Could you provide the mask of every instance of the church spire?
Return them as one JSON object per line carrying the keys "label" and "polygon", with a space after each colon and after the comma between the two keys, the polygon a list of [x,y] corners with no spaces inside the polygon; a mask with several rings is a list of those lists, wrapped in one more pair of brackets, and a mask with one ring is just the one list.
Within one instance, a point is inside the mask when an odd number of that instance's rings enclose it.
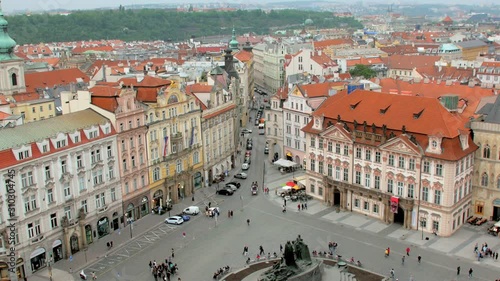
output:
{"label": "church spire", "polygon": [[233,27],[232,34],[232,38],[230,42],[229,43],[229,48],[234,51],[238,51],[239,50],[238,46],[239,44],[236,38],[236,35],[234,25]]}
{"label": "church spire", "polygon": [[0,61],[16,59],[20,59],[14,55],[14,48],[17,44],[9,35],[7,31],[8,29],[8,23],[4,16],[1,6],[1,0],[0,1]]}

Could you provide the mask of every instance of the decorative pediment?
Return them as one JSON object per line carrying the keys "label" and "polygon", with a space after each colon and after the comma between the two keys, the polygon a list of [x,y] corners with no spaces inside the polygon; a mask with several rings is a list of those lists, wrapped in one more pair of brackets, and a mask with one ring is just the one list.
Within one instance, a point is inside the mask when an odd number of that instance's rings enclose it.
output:
{"label": "decorative pediment", "polygon": [[55,182],[53,181],[48,181],[50,182],[46,182],[45,185],[45,189],[47,189],[54,188],[55,186]]}
{"label": "decorative pediment", "polygon": [[324,156],[320,154],[321,155],[318,155],[317,159],[318,157],[318,161],[323,162],[324,160]]}
{"label": "decorative pediment", "polygon": [[352,142],[352,140],[349,133],[341,126],[337,124],[333,126],[332,126],[320,134],[323,138],[328,138],[345,142]]}
{"label": "decorative pediment", "polygon": [[399,173],[396,175],[396,179],[399,181],[403,182],[405,178],[405,176],[403,174]]}
{"label": "decorative pediment", "polygon": [[311,158],[309,159],[315,160],[316,158],[316,156],[312,151],[309,156]]}
{"label": "decorative pediment", "polygon": [[425,187],[429,187],[430,185],[430,181],[426,179],[423,179],[422,181],[422,185]]}
{"label": "decorative pediment", "polygon": [[96,171],[95,170],[103,168],[104,165],[102,161],[97,162],[92,168],[92,171]]}
{"label": "decorative pediment", "polygon": [[407,179],[407,183],[409,184],[413,184],[417,181],[416,180],[413,176],[409,176]]}
{"label": "decorative pediment", "polygon": [[33,194],[37,192],[37,189],[33,187],[27,187],[23,189],[22,190],[22,195],[24,196]]}
{"label": "decorative pediment", "polygon": [[387,173],[387,178],[390,179],[394,179],[394,173],[390,172]]}
{"label": "decorative pediment", "polygon": [[349,168],[349,162],[345,161],[342,163],[343,168]]}
{"label": "decorative pediment", "polygon": [[434,182],[433,187],[433,189],[440,190],[444,189],[443,188],[443,185],[439,182]]}
{"label": "decorative pediment", "polygon": [[365,173],[371,173],[372,167],[371,169],[370,165],[366,164],[368,165],[365,165],[364,170]]}
{"label": "decorative pediment", "polygon": [[421,153],[419,147],[414,144],[405,137],[399,137],[401,138],[396,138],[386,143],[380,147],[380,149],[400,153],[416,155],[420,155]]}
{"label": "decorative pediment", "polygon": [[69,173],[65,173],[61,176],[60,181],[61,183],[65,183],[70,181],[73,177],[73,175]]}
{"label": "decorative pediment", "polygon": [[325,158],[327,159],[326,160],[327,164],[332,164],[333,162],[333,158],[329,156]]}
{"label": "decorative pediment", "polygon": [[374,175],[376,176],[380,176],[381,174],[381,170],[377,168],[373,170]]}
{"label": "decorative pediment", "polygon": [[355,170],[357,171],[361,171],[362,170],[362,166],[360,164],[356,164],[355,166]]}

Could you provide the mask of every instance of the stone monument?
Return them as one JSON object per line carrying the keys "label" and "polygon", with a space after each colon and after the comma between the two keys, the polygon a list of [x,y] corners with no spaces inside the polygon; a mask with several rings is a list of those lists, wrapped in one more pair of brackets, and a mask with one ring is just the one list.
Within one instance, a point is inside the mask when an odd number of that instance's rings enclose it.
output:
{"label": "stone monument", "polygon": [[[307,277],[308,272],[313,272],[316,276],[318,271],[317,268],[321,267],[321,262],[317,260],[312,260],[310,254],[308,246],[303,241],[303,240],[300,235],[293,242],[289,241],[285,244],[283,256],[282,256],[280,261],[275,262],[272,268],[263,273],[258,280],[265,281],[281,281],[297,279],[298,280],[313,280],[314,278]],[[306,278],[294,278],[302,275]]]}

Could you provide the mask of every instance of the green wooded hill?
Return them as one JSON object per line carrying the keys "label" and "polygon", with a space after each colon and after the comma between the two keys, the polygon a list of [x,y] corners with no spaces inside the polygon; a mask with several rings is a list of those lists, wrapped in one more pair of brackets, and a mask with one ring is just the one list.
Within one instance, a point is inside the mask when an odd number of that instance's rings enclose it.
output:
{"label": "green wooded hill", "polygon": [[108,39],[119,39],[127,41],[142,40],[169,40],[178,41],[194,37],[199,38],[205,36],[230,34],[234,25],[237,34],[252,32],[259,34],[268,34],[277,29],[294,28],[301,28],[306,19],[313,19],[313,27],[322,28],[347,27],[356,28],[362,28],[362,24],[353,18],[341,18],[333,17],[331,12],[319,12],[295,10],[279,10],[267,12],[260,10],[240,10],[229,12],[210,11],[206,12],[179,12],[170,10],[150,9],[126,10],[121,8],[116,10],[106,10],[76,11],[69,15],[51,15],[47,14],[21,15],[5,17],[9,22],[9,34],[19,44]]}

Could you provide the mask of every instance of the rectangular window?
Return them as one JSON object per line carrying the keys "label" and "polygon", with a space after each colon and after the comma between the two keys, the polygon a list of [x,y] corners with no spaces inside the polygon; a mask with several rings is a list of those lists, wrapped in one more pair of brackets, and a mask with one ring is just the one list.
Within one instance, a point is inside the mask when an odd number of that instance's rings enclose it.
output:
{"label": "rectangular window", "polygon": [[79,177],[78,179],[79,187],[79,191],[81,192],[85,191],[86,187],[85,182],[85,178],[83,177]]}
{"label": "rectangular window", "polygon": [[433,231],[438,232],[439,230],[439,221],[433,221]]}
{"label": "rectangular window", "polygon": [[45,166],[45,179],[46,181],[52,178],[51,173],[51,171],[50,166]]}
{"label": "rectangular window", "polygon": [[436,164],[436,176],[442,176],[443,174],[443,165],[441,164]]}
{"label": "rectangular window", "polygon": [[409,164],[408,169],[412,171],[416,170],[415,169],[415,159],[409,159]]}
{"label": "rectangular window", "polygon": [[341,145],[338,143],[336,143],[335,148],[335,152],[336,154],[340,154],[341,152]]}
{"label": "rectangular window", "polygon": [[426,174],[430,173],[430,162],[426,161],[424,161],[423,168],[423,173],[428,173]]}
{"label": "rectangular window", "polygon": [[323,195],[323,187],[319,186],[321,187],[318,187],[318,195],[321,196]]}
{"label": "rectangular window", "polygon": [[319,138],[318,144],[318,148],[321,149],[325,148],[324,147],[323,140],[323,138]]}
{"label": "rectangular window", "polygon": [[88,207],[87,200],[82,200],[81,203],[81,207],[86,215],[88,212]]}
{"label": "rectangular window", "polygon": [[381,163],[381,152],[375,152],[375,162],[377,163]]}
{"label": "rectangular window", "polygon": [[72,219],[71,208],[70,206],[66,206],[65,208],[64,206],[64,210],[65,216],[69,219],[67,220],[71,220]]}
{"label": "rectangular window", "polygon": [[116,197],[116,190],[115,188],[111,188],[110,192],[111,194],[111,198],[112,202],[116,201],[117,200]]}
{"label": "rectangular window", "polygon": [[379,206],[377,204],[373,204],[373,213],[377,213],[378,215],[379,211]]}
{"label": "rectangular window", "polygon": [[318,173],[322,174],[324,173],[324,169],[323,164],[324,166],[323,162],[319,162],[318,165]]}
{"label": "rectangular window", "polygon": [[371,175],[367,173],[366,175],[365,173],[365,187],[370,188],[371,186]]}
{"label": "rectangular window", "polygon": [[368,148],[365,152],[365,160],[367,161],[371,161],[371,150],[368,150]]}
{"label": "rectangular window", "polygon": [[348,145],[344,145],[343,150],[343,152],[344,156],[348,156],[349,154],[349,149]]}
{"label": "rectangular window", "polygon": [[109,158],[113,156],[112,151],[112,146],[107,146],[107,157]]}
{"label": "rectangular window", "polygon": [[314,184],[310,184],[310,191],[311,193],[315,193],[315,185]]}
{"label": "rectangular window", "polygon": [[388,161],[388,165],[390,166],[394,166],[394,155],[389,155]]}
{"label": "rectangular window", "polygon": [[314,172],[315,172],[315,160],[311,159],[310,162],[310,170]]}
{"label": "rectangular window", "polygon": [[407,193],[408,198],[414,198],[414,184],[408,184],[408,195]]}
{"label": "rectangular window", "polygon": [[61,171],[63,174],[67,173],[67,169],[66,162],[67,161],[63,160],[61,162]]}
{"label": "rectangular window", "polygon": [[314,148],[315,147],[316,139],[315,137],[311,137],[310,146]]}
{"label": "rectangular window", "polygon": [[55,213],[51,214],[50,213],[50,218],[51,228],[53,229],[57,228],[58,224],[57,219],[57,214]]}
{"label": "rectangular window", "polygon": [[359,199],[355,199],[354,202],[354,207],[359,208],[360,204],[360,200]]}
{"label": "rectangular window", "polygon": [[441,203],[441,191],[439,190],[435,190],[434,195],[434,204],[440,205]]}
{"label": "rectangular window", "polygon": [[54,202],[53,191],[53,190],[54,189],[50,188],[48,189],[47,190],[47,200],[48,204],[50,204]]}
{"label": "rectangular window", "polygon": [[357,184],[361,184],[361,173],[360,171],[356,171],[355,174],[355,183]]}
{"label": "rectangular window", "polygon": [[114,172],[114,168],[113,166],[109,166],[108,169],[108,177],[110,180],[115,178]]}
{"label": "rectangular window", "polygon": [[428,201],[429,199],[429,188],[427,187],[423,187],[422,192],[422,200],[424,201]]}
{"label": "rectangular window", "polygon": [[333,150],[333,143],[329,141],[328,144],[327,148],[328,152],[332,152]]}
{"label": "rectangular window", "polygon": [[82,168],[83,166],[82,157],[81,155],[77,155],[76,158],[76,164],[77,168]]}
{"label": "rectangular window", "polygon": [[404,184],[403,182],[399,182],[398,180],[397,184],[398,188],[398,196],[402,197],[404,192]]}
{"label": "rectangular window", "polygon": [[67,198],[68,199],[71,195],[71,190],[70,185],[71,184],[67,183],[65,184],[63,189],[65,198]]}
{"label": "rectangular window", "polygon": [[369,202],[365,201],[364,200],[364,204],[363,209],[366,211],[370,210],[369,209]]}
{"label": "rectangular window", "polygon": [[332,177],[333,175],[333,166],[332,164],[328,164],[327,167],[328,172],[327,170],[327,172],[329,177]]}
{"label": "rectangular window", "polygon": [[348,180],[349,173],[349,169],[348,168],[344,168],[343,171],[343,180],[347,182]]}
{"label": "rectangular window", "polygon": [[357,159],[361,159],[362,155],[362,149],[360,148],[356,148],[356,157]]}
{"label": "rectangular window", "polygon": [[375,175],[374,178],[374,188],[376,189],[380,189],[380,176]]}
{"label": "rectangular window", "polygon": [[96,207],[97,209],[101,208],[105,206],[105,198],[104,193],[99,194],[95,195],[95,201]]}
{"label": "rectangular window", "polygon": [[400,169],[404,169],[405,167],[405,158],[401,156],[399,156],[398,159],[398,166]]}
{"label": "rectangular window", "polygon": [[341,168],[337,166],[335,169],[335,178],[336,180],[340,180],[341,176]]}
{"label": "rectangular window", "polygon": [[387,192],[389,193],[393,193],[393,181],[392,179],[388,179],[387,188]]}

